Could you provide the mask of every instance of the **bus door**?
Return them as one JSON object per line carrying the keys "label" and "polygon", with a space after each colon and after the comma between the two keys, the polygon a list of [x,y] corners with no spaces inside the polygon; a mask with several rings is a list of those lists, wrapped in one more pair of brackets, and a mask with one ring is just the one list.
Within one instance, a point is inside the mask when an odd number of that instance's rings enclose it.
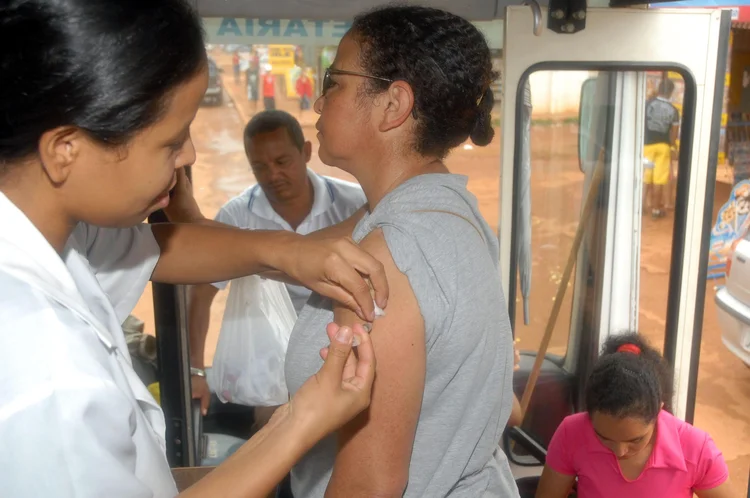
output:
{"label": "bus door", "polygon": [[[522,362],[513,383],[517,395],[528,407],[521,430],[544,448],[562,418],[583,408],[583,385],[603,342],[612,334],[638,330],[663,352],[675,372],[674,414],[692,422],[695,400],[705,286],[708,236],[712,210],[724,74],[730,25],[729,11],[590,9],[584,13],[586,28],[570,35],[546,28],[550,13],[523,6],[507,7],[505,16],[499,236],[504,289]],[[679,131],[679,150],[672,147],[658,169],[643,159],[651,154],[645,145],[647,120],[660,120]],[[506,450],[516,465],[534,465],[533,448],[520,449],[506,438]],[[646,112],[646,102],[659,98],[661,113]],[[664,181],[674,187],[675,197],[653,195],[665,191]],[[662,89],[658,75],[678,82]],[[656,73],[657,86],[649,83]]]}

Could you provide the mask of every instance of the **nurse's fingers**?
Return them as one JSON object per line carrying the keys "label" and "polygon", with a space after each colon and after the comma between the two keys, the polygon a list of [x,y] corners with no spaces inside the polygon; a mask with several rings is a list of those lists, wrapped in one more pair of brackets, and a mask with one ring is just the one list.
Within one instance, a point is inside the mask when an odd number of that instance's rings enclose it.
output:
{"label": "nurse's fingers", "polygon": [[[361,275],[357,275],[347,272],[342,276],[348,281],[341,280],[340,283],[351,292],[354,298],[361,308],[367,311],[369,320],[375,318],[368,313],[372,308],[372,295],[370,291],[374,291],[375,302],[381,309],[386,307],[389,294],[389,289],[384,267],[381,262],[362,249],[350,238],[339,240],[339,254]],[[366,276],[367,282],[362,278]]]}
{"label": "nurse's fingers", "polygon": [[360,324],[354,326],[354,333],[359,339],[360,343],[357,349],[357,357],[355,375],[347,380],[350,385],[357,389],[367,393],[368,399],[370,395],[373,382],[375,377],[376,365],[376,360],[373,345],[370,336]]}
{"label": "nurse's fingers", "polygon": [[[327,331],[331,340],[331,345],[320,351],[321,357],[327,361],[331,354],[340,355],[349,350],[345,364],[341,372],[342,388],[349,390],[353,387],[357,390],[369,389],[374,379],[376,362],[371,340],[369,335],[361,325],[357,324],[352,327],[353,336],[352,343],[357,342],[358,346],[356,352],[350,347],[342,348],[340,333],[344,328],[347,335],[350,331],[348,327],[339,327],[335,323],[328,326]],[[338,366],[338,363],[334,362],[334,366]]]}
{"label": "nurse's fingers", "polygon": [[334,328],[334,336],[325,356],[325,362],[319,373],[324,379],[330,379],[338,383],[347,378],[345,375],[346,366],[352,353],[353,341],[354,333],[350,327],[339,327],[335,324],[330,324],[328,329]]}
{"label": "nurse's fingers", "polygon": [[337,264],[335,267],[326,272],[326,277],[329,282],[321,284],[322,292],[318,291],[327,296],[340,303],[345,307],[354,311],[361,320],[368,321],[372,321],[375,317],[375,311],[373,299],[370,294],[368,284],[359,273],[346,264]]}
{"label": "nurse's fingers", "polygon": [[[356,358],[354,350],[352,350],[347,359],[342,374],[342,379],[348,379],[352,377],[356,374]],[[340,328],[337,323],[330,323],[327,327],[326,331],[329,338],[330,343],[334,343],[336,340],[336,336]],[[329,347],[324,347],[320,352],[321,357],[324,361],[327,359],[329,351]],[[355,334],[352,341],[352,348],[359,346],[360,341],[359,337]]]}
{"label": "nurse's fingers", "polygon": [[387,300],[388,286],[383,265],[364,250],[357,246],[351,238],[321,239],[311,236],[294,238],[295,245],[292,251],[284,250],[284,257],[279,261],[275,261],[273,267],[285,273],[309,288],[338,302],[357,313],[362,320],[371,321],[375,319],[375,305],[370,289],[369,279],[376,288],[376,292],[382,302]]}
{"label": "nurse's fingers", "polygon": [[175,188],[180,187],[190,188],[191,184],[186,172],[185,168],[178,168],[176,172],[176,176],[175,177],[176,181]]}

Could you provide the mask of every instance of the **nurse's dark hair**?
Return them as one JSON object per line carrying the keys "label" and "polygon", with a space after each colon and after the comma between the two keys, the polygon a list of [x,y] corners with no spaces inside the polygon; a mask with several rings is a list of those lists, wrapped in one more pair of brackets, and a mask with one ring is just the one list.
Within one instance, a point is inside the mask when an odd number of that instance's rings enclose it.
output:
{"label": "nurse's dark hair", "polygon": [[[407,5],[389,5],[355,17],[350,32],[360,46],[360,65],[368,74],[391,80],[403,80],[411,86],[414,94],[414,108],[416,117],[415,150],[421,154],[442,157],[470,137],[476,145],[485,146],[491,142],[494,134],[491,116],[494,100],[491,84],[498,77],[492,66],[490,50],[482,33],[470,22],[458,16],[438,9]],[[384,80],[366,79],[363,84],[367,94],[374,94],[386,90],[390,84]]]}
{"label": "nurse's dark hair", "polygon": [[158,121],[164,112],[176,87],[185,83],[205,66],[207,58],[200,19],[186,0],[5,0],[0,3],[0,161],[0,167],[36,155],[40,138],[44,133],[57,127],[70,126],[82,130],[102,145],[123,146],[138,132]]}
{"label": "nurse's dark hair", "polygon": [[664,410],[670,411],[673,392],[673,382],[669,367],[663,356],[640,335],[636,333],[626,333],[609,337],[603,347],[601,356],[596,363],[587,383],[585,394],[586,409],[589,413],[600,412],[619,418],[636,417],[648,422],[655,420],[664,402]]}
{"label": "nurse's dark hair", "polygon": [[244,140],[246,149],[251,139],[258,135],[272,132],[284,128],[288,135],[290,140],[298,150],[302,150],[304,146],[305,140],[303,131],[299,122],[293,115],[281,110],[265,110],[253,116],[244,129]]}

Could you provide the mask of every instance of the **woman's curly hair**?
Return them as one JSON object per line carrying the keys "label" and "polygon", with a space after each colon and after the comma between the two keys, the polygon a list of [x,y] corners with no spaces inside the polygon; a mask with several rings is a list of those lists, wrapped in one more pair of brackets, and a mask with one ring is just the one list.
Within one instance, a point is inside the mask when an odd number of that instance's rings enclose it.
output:
{"label": "woman's curly hair", "polygon": [[[360,65],[370,74],[393,81],[402,80],[409,83],[414,93],[414,110],[416,118],[416,139],[414,149],[421,155],[445,157],[449,151],[469,138],[478,146],[489,145],[494,135],[490,114],[495,103],[490,85],[498,75],[493,70],[489,47],[482,33],[470,22],[458,16],[438,9],[417,6],[393,5],[376,9],[355,18],[350,33],[360,45]],[[373,79],[367,81],[365,91],[370,94],[382,92],[388,88],[389,83]]]}

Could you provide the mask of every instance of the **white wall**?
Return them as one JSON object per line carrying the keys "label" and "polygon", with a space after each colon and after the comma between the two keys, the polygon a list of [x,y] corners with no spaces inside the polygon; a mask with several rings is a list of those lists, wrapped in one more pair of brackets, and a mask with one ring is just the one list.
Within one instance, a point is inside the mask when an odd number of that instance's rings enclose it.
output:
{"label": "white wall", "polygon": [[531,74],[529,78],[531,87],[533,110],[532,116],[536,119],[566,117],[574,117],[578,115],[581,86],[585,80],[589,78],[591,73],[587,71],[539,71]]}

